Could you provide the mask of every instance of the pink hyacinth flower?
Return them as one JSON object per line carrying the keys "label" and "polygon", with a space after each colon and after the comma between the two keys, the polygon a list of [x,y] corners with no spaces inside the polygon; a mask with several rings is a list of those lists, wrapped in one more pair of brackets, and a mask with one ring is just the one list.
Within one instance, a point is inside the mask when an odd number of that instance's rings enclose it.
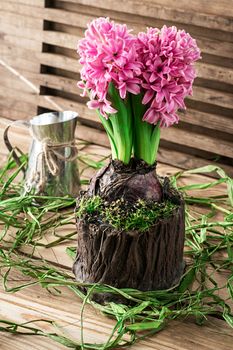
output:
{"label": "pink hyacinth flower", "polygon": [[80,56],[80,63],[82,64],[81,75],[82,82],[78,85],[83,90],[85,95],[88,90],[92,99],[88,104],[89,108],[94,108],[99,109],[101,114],[107,119],[109,114],[116,113],[116,110],[111,106],[111,102],[107,100],[109,85],[111,83],[119,90],[119,94],[122,99],[126,98],[127,91],[137,95],[140,91],[140,85],[141,81],[138,77],[141,73],[141,63],[137,60],[136,43],[137,39],[131,34],[126,25],[117,24],[107,18],[98,18],[90,23],[85,33],[85,38],[79,41],[78,52]]}
{"label": "pink hyacinth flower", "polygon": [[167,127],[178,122],[179,119],[176,113],[179,108],[185,108],[184,100],[186,96],[192,94],[192,86],[195,75],[195,71],[193,63],[200,58],[200,51],[196,44],[196,42],[189,34],[184,31],[179,30],[175,27],[168,27],[164,26],[161,30],[154,28],[149,28],[146,33],[139,33],[137,45],[138,58],[144,66],[141,69],[142,88],[144,89],[144,95],[142,103],[148,106],[147,110],[142,119],[148,123],[155,124],[159,122],[161,127],[165,126]]}

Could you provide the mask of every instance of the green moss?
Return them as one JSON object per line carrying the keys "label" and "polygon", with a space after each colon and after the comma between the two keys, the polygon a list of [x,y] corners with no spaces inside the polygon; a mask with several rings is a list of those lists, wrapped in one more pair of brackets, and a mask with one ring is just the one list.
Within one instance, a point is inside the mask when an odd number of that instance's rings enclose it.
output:
{"label": "green moss", "polygon": [[110,203],[104,201],[101,197],[95,196],[90,198],[83,196],[78,203],[78,208],[76,213],[78,218],[84,218],[90,222],[100,222],[107,223],[120,230],[133,230],[146,231],[160,219],[164,219],[170,216],[177,207],[177,205],[168,200],[161,203],[147,203],[143,200],[139,200],[133,205],[121,199]]}

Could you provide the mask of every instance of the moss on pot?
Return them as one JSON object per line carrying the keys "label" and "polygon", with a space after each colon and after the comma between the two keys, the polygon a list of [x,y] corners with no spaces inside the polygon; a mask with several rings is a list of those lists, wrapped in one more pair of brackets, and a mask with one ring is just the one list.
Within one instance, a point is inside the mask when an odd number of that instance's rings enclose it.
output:
{"label": "moss on pot", "polygon": [[106,201],[99,196],[87,197],[89,196],[82,196],[77,202],[77,207],[76,214],[79,219],[84,219],[90,223],[102,222],[102,223],[111,225],[114,228],[120,230],[137,230],[141,232],[148,230],[152,226],[159,220],[162,220],[171,216],[173,211],[179,206],[175,203],[168,199],[161,203],[153,202],[147,202],[144,200],[139,199],[134,203],[127,202],[123,198],[110,202]]}

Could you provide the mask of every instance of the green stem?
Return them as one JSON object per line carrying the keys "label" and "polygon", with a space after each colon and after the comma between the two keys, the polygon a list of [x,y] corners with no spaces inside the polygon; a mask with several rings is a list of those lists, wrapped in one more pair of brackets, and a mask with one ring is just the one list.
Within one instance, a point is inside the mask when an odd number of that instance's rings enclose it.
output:
{"label": "green stem", "polygon": [[143,116],[147,109],[147,107],[142,104],[142,94],[138,95],[131,95],[131,100],[133,112],[134,128],[134,140],[133,144],[134,154],[135,158],[144,160],[147,163],[151,165],[155,162],[157,155],[158,148],[160,139],[160,129],[159,124],[153,125],[142,120]]}
{"label": "green stem", "polygon": [[115,143],[117,152],[117,159],[121,160],[123,163],[128,164],[130,160],[132,151],[133,126],[132,123],[132,113],[131,106],[130,102],[128,98],[124,100],[121,99],[118,92],[114,86],[110,83],[109,92],[110,98],[113,103],[113,107],[117,110],[117,113],[109,116],[109,120],[111,124],[113,132],[113,139]]}
{"label": "green stem", "polygon": [[102,123],[108,136],[111,148],[112,154],[112,159],[117,159],[118,157],[118,153],[117,144],[116,146],[113,130],[110,120],[111,119],[106,119],[101,115],[99,111],[98,112],[99,116]]}

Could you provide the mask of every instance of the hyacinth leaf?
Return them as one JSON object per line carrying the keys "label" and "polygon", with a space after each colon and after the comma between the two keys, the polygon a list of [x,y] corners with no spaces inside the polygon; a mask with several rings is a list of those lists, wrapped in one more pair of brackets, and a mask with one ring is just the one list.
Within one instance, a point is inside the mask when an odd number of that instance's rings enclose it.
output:
{"label": "hyacinth leaf", "polygon": [[117,158],[117,147],[114,138],[112,127],[111,123],[109,119],[108,120],[103,117],[99,111],[98,112],[99,116],[102,123],[105,129],[108,136],[111,148],[112,154],[112,158],[115,159]]}
{"label": "hyacinth leaf", "polygon": [[155,125],[154,128],[151,138],[151,144],[153,148],[153,154],[151,156],[152,160],[152,164],[154,163],[157,157],[157,155],[160,139],[160,128],[159,123]]}
{"label": "hyacinth leaf", "polygon": [[[209,165],[207,166],[206,166],[189,170],[188,170],[183,173],[188,174],[200,174],[211,173],[215,172],[219,175],[222,180],[222,182],[225,182],[227,186],[228,192],[228,197],[231,205],[233,206],[233,179],[226,174],[224,170],[217,166],[213,165]],[[209,188],[211,186],[209,186],[205,188]]]}
{"label": "hyacinth leaf", "polygon": [[135,134],[134,139],[134,146],[133,144],[135,158],[139,159],[143,159],[145,161],[149,164],[151,163],[151,154],[150,141],[149,143],[152,130],[152,125],[142,121],[142,118],[146,110],[145,106],[142,103],[142,95],[140,94],[138,95],[131,95],[132,106],[133,112],[134,118],[133,116],[134,124],[134,130]]}
{"label": "hyacinth leaf", "polygon": [[135,158],[139,159],[143,159],[146,163],[150,164],[154,164],[157,154],[160,138],[160,129],[158,124],[155,126],[147,122],[143,121],[143,116],[147,109],[142,103],[143,94],[137,95],[131,95],[131,99],[133,112],[134,116],[134,130],[135,134],[133,148],[134,146],[134,154]]}
{"label": "hyacinth leaf", "polygon": [[112,83],[110,83],[108,93],[112,102],[113,106],[117,111],[117,113],[110,115],[109,119],[111,123],[113,132],[113,138],[116,146],[117,152],[117,159],[121,160],[123,163],[128,164],[130,160],[132,151],[132,115],[130,102],[128,99],[122,100],[117,90]]}
{"label": "hyacinth leaf", "polygon": [[178,290],[180,293],[184,293],[193,282],[194,282],[196,273],[196,268],[194,265],[185,275],[181,281],[180,285],[179,286]]}
{"label": "hyacinth leaf", "polygon": [[163,325],[163,321],[159,320],[158,321],[148,322],[135,323],[128,326],[127,327],[128,330],[143,331],[150,329],[161,329]]}

